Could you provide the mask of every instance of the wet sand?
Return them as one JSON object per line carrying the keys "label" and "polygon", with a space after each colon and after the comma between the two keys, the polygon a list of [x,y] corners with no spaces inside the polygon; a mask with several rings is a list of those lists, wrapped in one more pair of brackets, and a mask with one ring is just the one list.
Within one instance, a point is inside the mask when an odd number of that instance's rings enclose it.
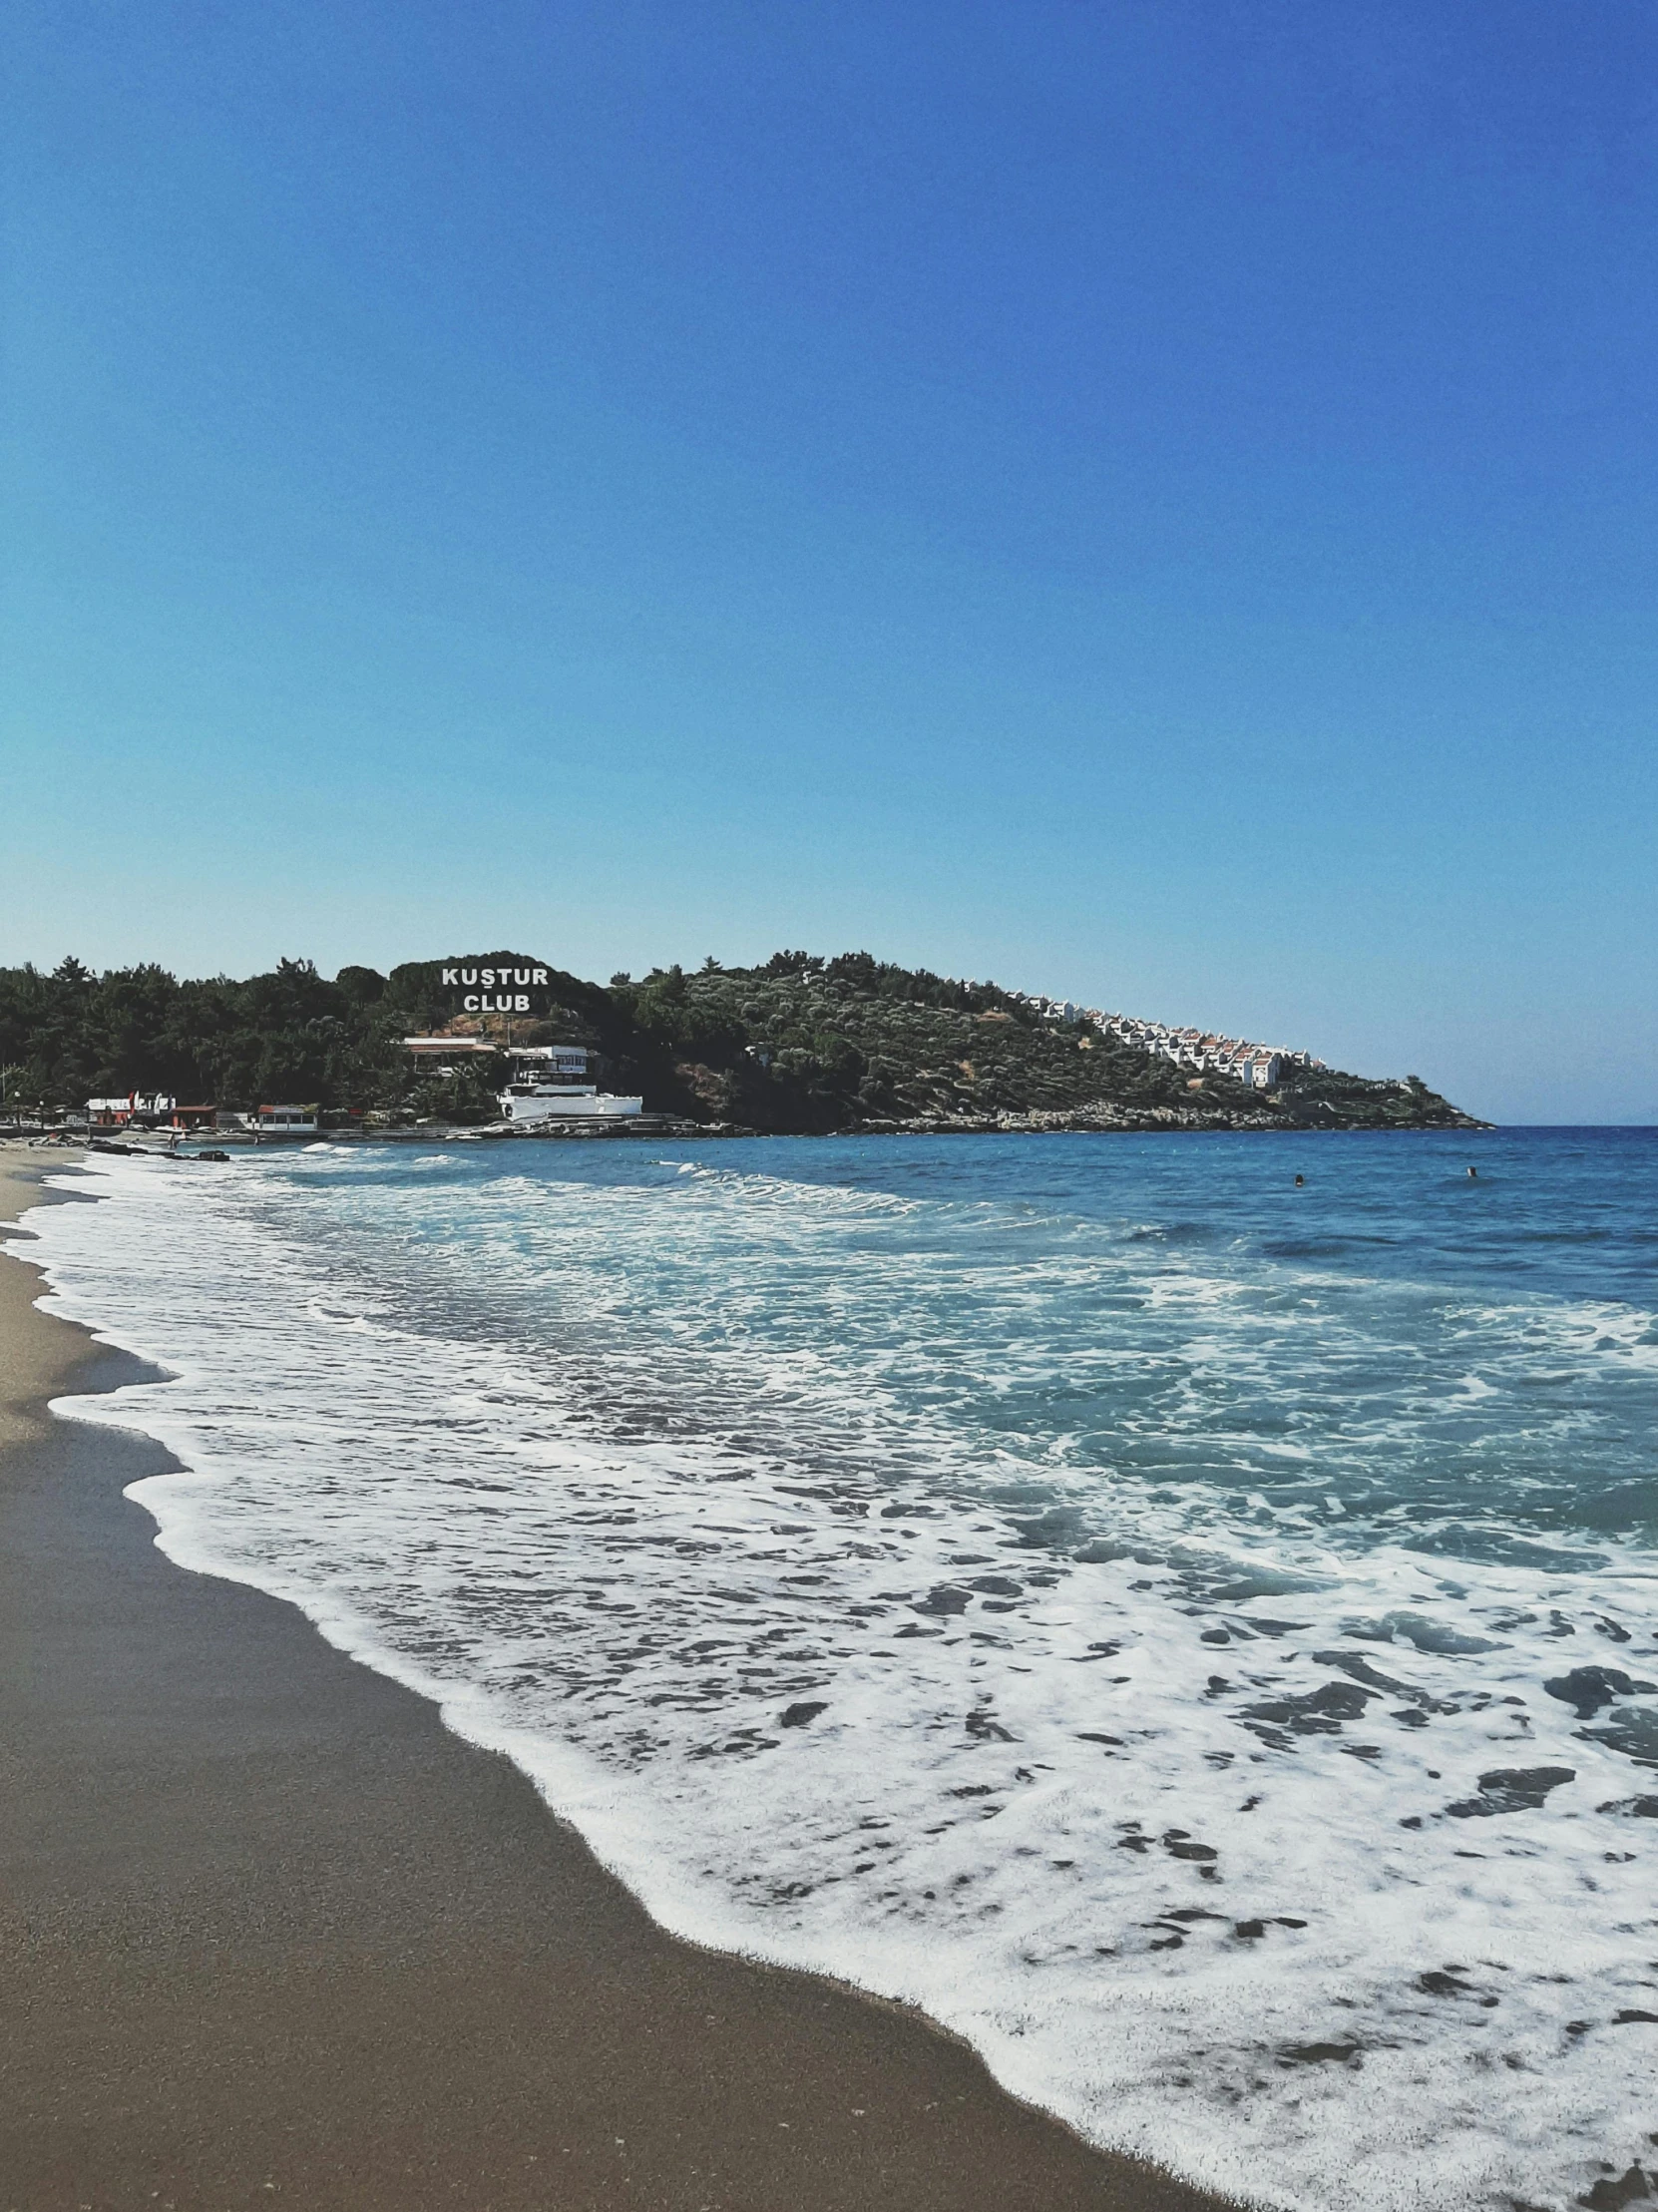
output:
{"label": "wet sand", "polygon": [[[1197,2212],[1214,2201],[1134,2161],[1102,2155],[998,2089],[972,2053],[918,2016],[815,1980],[704,1952],[664,1936],[508,1763],[448,1735],[432,1706],[328,1647],[297,1610],[242,1586],[179,1570],[154,1548],[151,1519],[121,1496],[124,1485],[174,1463],[152,1442],[50,1417],[48,1397],[136,1380],[142,1369],[32,1306],[40,1284],[19,1237],[0,1261],[0,2212],[266,2206],[282,2199],[320,2211],[643,2207],[675,2212]],[[0,1218],[15,1217],[52,1155],[0,1147]]]}

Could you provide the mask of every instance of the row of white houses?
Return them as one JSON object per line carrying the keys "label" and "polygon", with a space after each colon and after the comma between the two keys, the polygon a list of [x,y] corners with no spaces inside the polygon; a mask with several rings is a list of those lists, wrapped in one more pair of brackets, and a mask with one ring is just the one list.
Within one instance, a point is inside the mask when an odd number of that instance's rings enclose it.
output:
{"label": "row of white houses", "polygon": [[1197,1074],[1220,1073],[1259,1091],[1276,1088],[1290,1063],[1310,1064],[1305,1056],[1245,1041],[1119,1016],[1101,1016],[1099,1026],[1120,1040]]}
{"label": "row of white houses", "polygon": [[1123,1043],[1192,1071],[1193,1075],[1220,1074],[1258,1090],[1274,1089],[1292,1067],[1322,1069],[1325,1063],[1305,1053],[1113,1013],[1039,995],[1014,994],[1046,1019],[1073,1025],[1085,1023]]}

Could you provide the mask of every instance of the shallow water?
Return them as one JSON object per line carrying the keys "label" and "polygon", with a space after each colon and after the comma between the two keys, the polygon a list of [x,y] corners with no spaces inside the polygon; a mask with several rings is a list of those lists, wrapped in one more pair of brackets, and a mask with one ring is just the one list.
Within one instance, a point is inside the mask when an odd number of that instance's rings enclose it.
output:
{"label": "shallow water", "polygon": [[1654,2149],[1658,2060],[1658,1134],[1644,1130],[1466,1135],[1184,1136],[333,1147],[200,1167],[100,1158],[91,1173],[113,1203],[35,1212],[58,1305],[177,1376],[76,1410],[161,1435],[191,1471],[137,1486],[172,1556],[293,1598],[343,1647],[435,1696],[464,1734],[508,1748],[670,1928],[917,2001],[979,2043],[1002,2078],[1094,2135],[1267,2202],[1325,2207],[1562,2205]]}

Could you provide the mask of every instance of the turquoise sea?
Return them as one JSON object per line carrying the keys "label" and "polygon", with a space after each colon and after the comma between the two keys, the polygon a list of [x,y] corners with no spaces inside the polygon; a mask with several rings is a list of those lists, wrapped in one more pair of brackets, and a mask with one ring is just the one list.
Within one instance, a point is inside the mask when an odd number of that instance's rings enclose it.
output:
{"label": "turquoise sea", "polygon": [[172,1380],[74,1408],[162,1436],[188,1471],[138,1486],[172,1556],[293,1598],[333,1640],[440,1700],[454,1727],[509,1751],[670,1928],[910,1998],[976,2041],[1005,2081],[1096,2137],[1277,2205],[1568,2205],[1656,2153],[1658,1998],[1658,1130],[405,1144],[259,1151],[217,1169],[112,1157],[61,1179],[106,1201],[35,1212],[57,1305],[166,1368]]}

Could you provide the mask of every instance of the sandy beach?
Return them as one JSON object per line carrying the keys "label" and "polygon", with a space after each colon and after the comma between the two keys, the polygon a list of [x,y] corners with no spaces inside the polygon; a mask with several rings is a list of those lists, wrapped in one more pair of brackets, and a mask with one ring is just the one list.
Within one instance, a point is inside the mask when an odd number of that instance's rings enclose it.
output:
{"label": "sandy beach", "polygon": [[[260,2206],[280,2197],[315,2208],[652,2206],[679,2212],[1043,2207],[1189,2212],[1214,2201],[1132,2161],[1102,2155],[997,2089],[973,2054],[916,2016],[823,1983],[696,1950],[663,1936],[511,1766],[447,1734],[431,1705],[333,1651],[296,1610],[242,1586],[180,1571],[153,1547],[153,1523],[121,1491],[169,1463],[154,1443],[52,1418],[47,1399],[137,1379],[136,1363],[39,1311],[25,1236],[0,1261],[0,2212]],[[0,1218],[15,1217],[53,1156],[0,1150]]]}

